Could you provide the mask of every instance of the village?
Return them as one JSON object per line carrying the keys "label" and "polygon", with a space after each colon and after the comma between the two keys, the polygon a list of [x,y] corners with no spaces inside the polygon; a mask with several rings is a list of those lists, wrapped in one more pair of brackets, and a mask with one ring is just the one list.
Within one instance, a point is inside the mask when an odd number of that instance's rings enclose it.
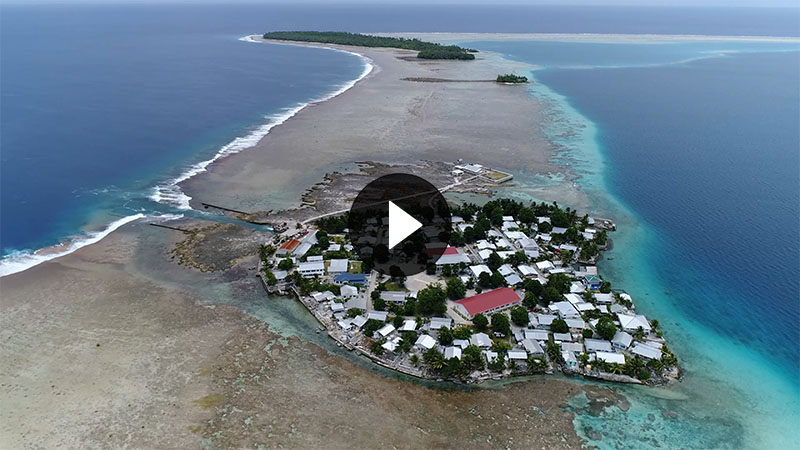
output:
{"label": "village", "polygon": [[[677,361],[662,337],[658,321],[637,313],[631,297],[602,278],[595,264],[610,244],[608,234],[616,229],[612,221],[590,217],[556,204],[534,203],[527,205],[508,199],[496,199],[479,206],[470,203],[451,206],[452,235],[448,246],[420,273],[407,276],[395,266],[386,273],[373,269],[369,258],[359,258],[358,246],[374,245],[374,241],[349,242],[346,215],[323,217],[314,223],[285,230],[261,248],[260,275],[268,292],[295,295],[319,321],[322,328],[343,347],[362,353],[382,366],[421,378],[474,382],[508,376],[560,372],[620,382],[658,384],[680,377]],[[465,166],[467,170],[481,171],[481,167]]]}

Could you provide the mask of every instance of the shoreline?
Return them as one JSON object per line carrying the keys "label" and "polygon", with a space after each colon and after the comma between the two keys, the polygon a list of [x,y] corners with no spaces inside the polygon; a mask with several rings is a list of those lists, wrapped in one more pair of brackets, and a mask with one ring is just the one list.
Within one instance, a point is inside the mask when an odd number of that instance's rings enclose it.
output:
{"label": "shoreline", "polygon": [[[217,161],[226,157],[255,147],[273,128],[283,124],[305,108],[324,102],[344,93],[376,70],[371,59],[359,53],[330,47],[318,47],[349,54],[359,57],[364,64],[364,69],[358,77],[319,97],[292,107],[284,107],[281,112],[266,116],[267,122],[257,126],[246,135],[236,137],[217,151],[213,157],[190,165],[180,175],[151,187],[150,200],[181,210],[198,210],[190,206],[191,197],[187,196],[180,187],[181,183],[204,172]],[[96,243],[127,223],[144,218],[163,220],[175,219],[177,215],[166,214],[162,216],[150,214],[136,213],[113,221],[96,231],[88,231],[81,235],[66,238],[52,246],[35,249],[18,250],[3,256],[0,260],[0,278],[24,271],[50,260],[71,254],[83,247]],[[238,39],[243,42],[263,43],[264,40],[255,39],[260,35],[249,35]],[[294,45],[289,42],[284,45]]]}

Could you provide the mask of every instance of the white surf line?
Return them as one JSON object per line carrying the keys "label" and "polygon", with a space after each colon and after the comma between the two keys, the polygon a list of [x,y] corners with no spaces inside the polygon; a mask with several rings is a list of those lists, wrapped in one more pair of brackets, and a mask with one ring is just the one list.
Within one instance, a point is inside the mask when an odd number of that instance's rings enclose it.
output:
{"label": "white surf line", "polygon": [[[197,175],[206,171],[211,164],[220,159],[253,147],[275,127],[282,124],[307,107],[329,100],[347,91],[373,71],[374,67],[373,61],[364,55],[349,51],[323,46],[313,46],[321,48],[345,53],[360,57],[365,66],[362,72],[356,79],[346,82],[337,89],[318,98],[284,110],[284,112],[267,116],[268,121],[245,136],[238,137],[221,148],[212,158],[192,165],[179,176],[152,188],[151,199],[159,203],[168,204],[183,210],[191,209],[190,205],[191,197],[183,192],[179,184]],[[238,39],[245,42],[258,43],[284,44],[264,41],[260,35],[249,35]],[[297,45],[288,43],[284,45]]]}

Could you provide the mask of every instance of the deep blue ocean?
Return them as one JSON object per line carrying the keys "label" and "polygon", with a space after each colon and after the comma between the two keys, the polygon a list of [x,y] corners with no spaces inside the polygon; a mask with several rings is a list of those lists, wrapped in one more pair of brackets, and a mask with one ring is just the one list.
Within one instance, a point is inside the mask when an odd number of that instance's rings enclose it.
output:
{"label": "deep blue ocean", "polygon": [[[629,412],[609,409],[599,416],[576,415],[575,426],[580,434],[590,427],[616,437],[593,443],[603,448],[691,447],[696,448],[782,448],[800,446],[795,430],[800,426],[800,143],[800,47],[797,43],[705,41],[615,43],[600,42],[476,42],[469,45],[538,66],[530,92],[549,110],[545,127],[562,151],[557,159],[580,169],[580,183],[603,214],[611,215],[619,225],[610,259],[602,263],[603,274],[633,295],[640,312],[659,318],[687,373],[683,383],[663,389],[618,387],[633,403]],[[245,151],[249,142],[303,103],[326,96],[362,74],[365,65],[357,56],[317,49],[251,44],[238,38],[272,29],[328,29],[369,32],[390,31],[519,32],[800,36],[800,15],[797,10],[765,8],[386,6],[202,6],[176,5],[0,6],[0,248],[18,261],[21,254],[100,230],[132,214],[196,214],[182,208],[180,198],[169,198],[170,182],[226,148]],[[678,420],[662,417],[664,410],[677,411]]]}

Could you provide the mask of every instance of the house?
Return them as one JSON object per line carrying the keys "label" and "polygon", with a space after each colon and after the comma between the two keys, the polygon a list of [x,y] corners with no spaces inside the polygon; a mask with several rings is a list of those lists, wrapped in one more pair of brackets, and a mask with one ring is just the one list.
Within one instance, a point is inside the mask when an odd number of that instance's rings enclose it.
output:
{"label": "house", "polygon": [[343,303],[340,303],[335,301],[331,303],[331,310],[335,313],[344,311],[345,307]]}
{"label": "house", "polygon": [[592,304],[587,302],[582,302],[574,305],[574,306],[579,312],[583,312],[593,310],[597,308]]}
{"label": "house", "polygon": [[538,322],[541,327],[549,327],[554,319],[559,318],[555,315],[549,314],[539,314],[538,317]]}
{"label": "house", "polygon": [[522,350],[511,350],[507,351],[507,356],[509,360],[527,360],[528,355],[526,351]]}
{"label": "house", "polygon": [[578,247],[574,245],[570,244],[562,244],[559,246],[559,250],[563,252],[567,251],[572,252],[576,252],[578,249]]}
{"label": "house", "polygon": [[436,266],[453,265],[460,264],[462,263],[467,264],[472,263],[468,256],[462,253],[454,247],[447,247],[439,258],[436,262]]}
{"label": "house", "polygon": [[499,248],[505,249],[512,248],[511,244],[504,238],[499,238],[495,243],[496,247]]}
{"label": "house", "polygon": [[367,308],[367,297],[363,296],[356,295],[351,297],[346,301],[345,305],[346,309],[357,308],[355,309],[366,310]]}
{"label": "house", "polygon": [[394,352],[395,351],[397,347],[399,342],[397,342],[394,340],[389,340],[382,344],[381,347],[390,352]]}
{"label": "house", "polygon": [[490,276],[492,272],[487,265],[474,265],[469,267],[473,277],[476,281],[478,280],[481,273],[488,273]]}
{"label": "house", "polygon": [[583,353],[584,349],[583,344],[579,342],[562,342],[561,345],[562,350],[577,354]]}
{"label": "house", "polygon": [[446,347],[444,353],[444,357],[447,361],[448,360],[452,358],[456,358],[460,360],[462,355],[462,350],[460,347],[454,346],[449,346],[451,347]]}
{"label": "house", "polygon": [[601,351],[597,351],[596,354],[596,359],[599,360],[604,361],[608,363],[625,364],[625,358],[623,354],[619,353],[613,353]]}
{"label": "house", "polygon": [[552,227],[550,234],[562,234],[566,233],[567,229],[568,228],[560,227]]}
{"label": "house", "polygon": [[455,309],[466,316],[471,319],[478,314],[488,314],[503,310],[515,305],[520,304],[521,300],[519,296],[513,288],[503,287],[472,296],[455,302]]}
{"label": "house", "polygon": [[594,291],[599,290],[602,280],[599,276],[590,274],[584,277],[584,281],[588,289]]}
{"label": "house", "polygon": [[308,233],[300,244],[292,251],[292,255],[298,258],[302,258],[311,248],[314,245],[318,242],[317,237],[316,239],[317,230],[313,230]]}
{"label": "house", "polygon": [[515,252],[513,251],[496,251],[497,255],[499,256],[504,260],[514,255]]}
{"label": "house", "polygon": [[288,275],[288,271],[284,270],[276,270],[272,272],[275,277],[277,281],[284,281]]}
{"label": "house", "polygon": [[470,341],[471,345],[475,345],[484,348],[492,346],[492,342],[488,335],[484,333],[478,333],[470,336]]}
{"label": "house", "polygon": [[406,300],[406,291],[381,291],[380,294],[380,298],[386,302],[395,304],[400,305],[405,304]]}
{"label": "house", "polygon": [[508,276],[515,273],[514,272],[514,271],[510,264],[503,264],[496,270],[504,277]]}
{"label": "house", "polygon": [[323,292],[316,292],[311,294],[311,297],[315,299],[318,302],[328,301],[332,301],[335,297],[335,295],[330,291],[325,291]]}
{"label": "house", "polygon": [[361,315],[354,317],[351,323],[354,326],[359,329],[365,325],[368,319],[362,315]]}
{"label": "house", "polygon": [[518,267],[517,265],[517,270],[521,273],[523,277],[534,276],[538,275],[535,269],[529,265],[519,265]]}
{"label": "house", "polygon": [[316,255],[314,256],[309,256],[307,259],[308,262],[314,262],[323,261],[323,259],[324,259],[322,255]]}
{"label": "house", "polygon": [[505,279],[506,283],[510,286],[516,286],[521,284],[522,280],[517,274],[513,273],[513,274],[506,276]]}
{"label": "house", "polygon": [[479,250],[478,254],[482,261],[488,261],[488,260],[492,253],[495,253],[491,250],[489,249]]}
{"label": "house", "polygon": [[540,273],[545,273],[550,271],[554,269],[555,268],[554,264],[550,261],[542,261],[534,263],[537,269],[538,269]]}
{"label": "house", "polygon": [[554,333],[553,335],[554,341],[561,342],[572,342],[573,339],[571,334],[569,333]]}
{"label": "house", "polygon": [[330,259],[328,269],[327,271],[329,275],[334,275],[347,272],[348,270],[348,265],[349,261],[346,259]]}
{"label": "house", "polygon": [[350,284],[365,285],[367,281],[367,275],[363,273],[359,274],[341,273],[334,276],[333,281],[337,284]]}
{"label": "house", "polygon": [[564,319],[569,328],[582,330],[586,328],[586,324],[582,319],[578,318],[568,318]]}
{"label": "house", "polygon": [[661,359],[662,353],[661,351],[648,345],[637,342],[631,350],[631,353],[638,355],[646,359]]}
{"label": "house", "polygon": [[535,238],[545,243],[549,243],[552,239],[551,235],[550,234],[543,233],[541,234],[537,234]]}
{"label": "house", "polygon": [[437,330],[444,327],[447,328],[452,328],[452,319],[443,317],[432,317],[429,324],[428,328],[432,330]]}
{"label": "house", "polygon": [[571,318],[580,317],[580,315],[578,311],[573,305],[566,301],[560,301],[562,302],[557,302],[550,305],[549,309],[554,312],[558,312],[558,313],[562,318],[571,317]]}
{"label": "house", "polygon": [[471,224],[463,223],[459,223],[457,226],[458,231],[463,235],[467,228],[471,228],[474,226]]}
{"label": "house", "polygon": [[476,244],[476,248],[479,250],[491,249],[492,250],[496,249],[496,246],[492,243],[486,240],[479,240]]}
{"label": "house", "polygon": [[548,332],[545,330],[524,330],[524,340],[543,341],[548,341]]}
{"label": "house", "polygon": [[358,294],[358,290],[355,286],[345,285],[341,287],[341,294],[342,298],[349,298],[357,295]]}
{"label": "house", "polygon": [[417,326],[417,324],[416,320],[412,319],[406,319],[403,324],[400,328],[399,331],[403,332],[408,331],[415,331]]}
{"label": "house", "polygon": [[651,327],[647,319],[644,315],[636,315],[618,314],[617,316],[621,325],[623,330],[630,332],[635,332],[641,327],[645,333],[649,333],[651,331]]}
{"label": "house", "polygon": [[329,252],[340,251],[342,247],[341,244],[330,242],[328,248],[327,246],[326,252]]}
{"label": "house", "polygon": [[585,292],[586,290],[586,286],[582,283],[578,281],[573,281],[570,286],[570,292],[579,294]]}
{"label": "house", "polygon": [[537,340],[528,339],[524,339],[521,343],[526,352],[533,356],[539,356],[545,354],[541,346]]}
{"label": "house", "polygon": [[485,169],[481,164],[463,164],[455,166],[455,168],[471,174],[476,175],[480,174]]}
{"label": "house", "polygon": [[617,331],[611,341],[611,346],[619,350],[626,350],[631,344],[633,340],[631,335],[624,331]]}
{"label": "house", "polygon": [[324,274],[325,269],[324,265],[324,261],[314,261],[310,262],[303,262],[298,265],[298,272],[305,278],[310,278],[316,276],[320,276]]}
{"label": "house", "polygon": [[385,325],[376,332],[382,337],[385,337],[394,332],[396,328],[395,328],[393,324],[390,323]]}
{"label": "house", "polygon": [[513,216],[504,215],[503,217],[502,215],[502,221],[505,222],[514,222],[514,220],[515,220]]}
{"label": "house", "polygon": [[567,293],[569,294],[564,294],[563,296],[567,301],[573,305],[584,302],[583,298],[580,296],[574,293]]}
{"label": "house", "polygon": [[568,367],[572,368],[577,366],[577,360],[573,352],[565,351],[567,350],[562,350],[562,357],[564,361],[564,365]]}
{"label": "house", "polygon": [[470,345],[469,340],[463,339],[454,339],[453,344],[454,345],[459,347],[463,350],[464,349]]}
{"label": "house", "polygon": [[614,298],[613,294],[609,293],[594,293],[593,296],[597,304],[611,304],[614,302]]}
{"label": "house", "polygon": [[370,311],[367,316],[368,320],[376,320],[380,321],[385,322],[388,316],[388,312],[386,311]]}
{"label": "house", "polygon": [[584,344],[587,352],[611,352],[612,348],[609,341],[594,339],[585,339]]}
{"label": "house", "polygon": [[549,217],[545,216],[541,216],[537,217],[537,223],[539,223],[539,224],[544,222],[551,223],[551,219]]}
{"label": "house", "polygon": [[[505,237],[510,240],[515,241],[519,241],[523,239],[528,239],[527,235],[521,231],[508,231],[505,233]],[[518,242],[516,243],[519,244]]]}
{"label": "house", "polygon": [[429,350],[436,345],[436,340],[429,335],[425,334],[419,336],[414,345],[423,350]]}
{"label": "house", "polygon": [[498,353],[490,350],[488,350],[484,352],[484,354],[488,362],[494,362],[498,357]]}

